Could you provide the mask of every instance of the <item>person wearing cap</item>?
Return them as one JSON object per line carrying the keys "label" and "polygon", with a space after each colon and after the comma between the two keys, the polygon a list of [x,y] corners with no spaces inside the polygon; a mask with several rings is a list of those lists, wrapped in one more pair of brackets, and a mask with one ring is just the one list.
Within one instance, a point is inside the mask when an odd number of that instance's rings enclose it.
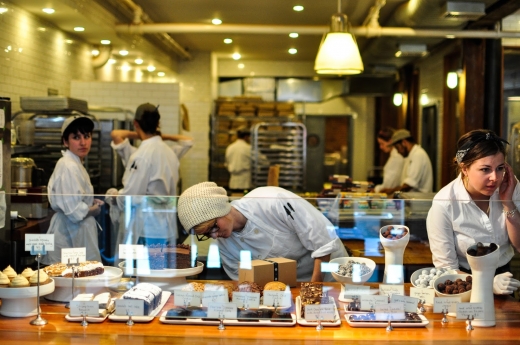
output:
{"label": "person wearing cap", "polygon": [[416,143],[408,130],[404,129],[399,129],[394,132],[390,142],[404,158],[403,169],[401,175],[401,181],[399,186],[392,188],[385,188],[380,190],[381,193],[391,194],[398,191],[409,192],[407,191],[415,192],[428,193],[432,192],[433,182],[433,171],[431,162],[429,157],[425,150]]}
{"label": "person wearing cap", "polygon": [[229,184],[229,188],[230,192],[243,192],[251,188],[251,156],[250,131],[245,127],[237,128],[237,139],[225,149],[225,159],[226,167],[230,175]]}
{"label": "person wearing cap", "polygon": [[[179,181],[179,159],[192,147],[192,138],[182,135],[163,135],[159,130],[160,115],[157,106],[147,103],[140,105],[136,111],[133,123],[135,130],[115,130],[111,132],[112,141],[111,146],[121,157],[125,170],[122,179],[123,188],[119,190],[113,188],[106,192],[111,204],[117,204],[117,208],[111,207],[111,215],[115,218],[119,218],[117,214],[130,209],[132,215],[126,215],[129,221],[121,221],[118,235],[117,244],[159,244],[175,243],[178,236],[175,209],[175,196],[177,192],[177,185]],[[125,198],[114,198],[110,196],[132,196],[131,208],[125,206]],[[138,139],[142,141],[138,148],[131,145],[128,139]],[[173,148],[167,145],[163,138],[180,143]]]}
{"label": "person wearing cap", "polygon": [[387,161],[384,166],[383,171],[383,179],[382,183],[375,186],[374,188],[374,192],[378,193],[385,189],[395,188],[401,185],[401,176],[404,160],[403,156],[398,153],[396,149],[391,143],[392,134],[396,131],[390,127],[385,127],[378,132],[377,141],[381,150],[385,153],[390,154]]}
{"label": "person wearing cap", "polygon": [[520,287],[520,282],[512,277],[509,264],[516,251],[520,251],[520,215],[518,211],[520,204],[520,185],[514,174],[512,167],[505,162],[507,141],[499,137],[493,131],[482,129],[470,131],[459,138],[454,163],[457,173],[457,178],[441,189],[435,196],[427,217],[426,223],[433,263],[437,267],[446,267],[469,273],[471,269],[466,254],[468,248],[478,242],[485,243],[496,243],[499,247],[499,257],[493,285],[493,293],[498,294],[511,294]]}
{"label": "person wearing cap", "polygon": [[332,281],[331,273],[322,272],[322,263],[326,263],[334,258],[349,256],[342,242],[337,236],[334,227],[326,217],[306,200],[289,191],[279,187],[260,187],[253,190],[243,197],[229,203],[226,190],[212,182],[202,182],[189,188],[180,195],[178,202],[178,213],[180,221],[185,230],[196,233],[199,242],[213,237],[217,242],[223,267],[228,276],[233,280],[238,280],[238,270],[242,251],[248,251],[253,259],[267,259],[275,257],[297,260],[297,281]]}
{"label": "person wearing cap", "polygon": [[62,142],[66,149],[62,153],[63,157],[59,159],[49,180],[48,187],[48,195],[50,204],[55,213],[52,218],[47,234],[54,234],[54,251],[48,251],[42,258],[42,263],[48,265],[61,261],[61,249],[86,247],[86,260],[93,261],[101,261],[98,243],[98,225],[94,217],[99,214],[104,201],[94,198],[94,190],[88,173],[83,165],[84,160],[90,151],[94,126],[92,119],[84,115],[67,117],[61,128]]}

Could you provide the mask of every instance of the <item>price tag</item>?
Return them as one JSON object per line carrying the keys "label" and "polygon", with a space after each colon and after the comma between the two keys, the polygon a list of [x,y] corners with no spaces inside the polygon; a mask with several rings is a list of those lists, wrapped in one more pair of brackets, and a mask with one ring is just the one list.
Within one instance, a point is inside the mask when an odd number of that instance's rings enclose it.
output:
{"label": "price tag", "polygon": [[206,307],[211,303],[227,303],[229,302],[229,298],[227,290],[219,290],[215,291],[204,291],[202,297],[202,305]]}
{"label": "price tag", "polygon": [[386,304],[379,304],[375,305],[375,316],[376,320],[381,320],[385,321],[390,320],[405,320],[404,307],[404,303],[388,303]]}
{"label": "price tag", "polygon": [[246,292],[233,292],[232,298],[232,302],[236,304],[238,308],[244,308],[242,307],[255,309],[259,308],[260,302],[260,293]]}
{"label": "price tag", "polygon": [[309,321],[328,320],[336,320],[335,309],[335,304],[320,304],[316,305],[305,305],[305,320]]}
{"label": "price tag", "polygon": [[70,310],[69,315],[73,317],[81,316],[85,316],[98,317],[99,315],[99,301],[70,301]]}
{"label": "price tag", "polygon": [[404,295],[404,285],[398,284],[399,285],[385,284],[381,284],[379,285],[380,295],[385,295],[389,297],[393,295]]}
{"label": "price tag", "polygon": [[85,262],[86,260],[86,247],[80,247],[78,248],[62,248],[61,253],[61,262],[66,264],[69,263]]}
{"label": "price tag", "polygon": [[229,319],[237,319],[237,305],[233,303],[227,303],[210,303],[208,306],[208,318]]}
{"label": "price tag", "polygon": [[402,303],[404,306],[404,311],[407,312],[417,312],[417,307],[420,299],[413,297],[398,295],[393,294],[390,300],[390,303]]}
{"label": "price tag", "polygon": [[461,298],[459,297],[435,297],[434,300],[434,306],[433,311],[436,313],[441,313],[446,309],[450,312],[455,313],[456,311],[456,305],[461,302]]}
{"label": "price tag", "polygon": [[288,291],[264,291],[263,300],[263,305],[268,306],[272,306],[277,307],[282,306],[286,307],[291,306],[291,293]]}
{"label": "price tag", "polygon": [[142,245],[135,245],[119,244],[119,255],[121,259],[133,260],[146,259],[149,257],[145,254],[144,246]]}
{"label": "price tag", "polygon": [[196,291],[192,291],[174,290],[174,305],[179,306],[200,306],[202,297],[202,292]]}
{"label": "price tag", "polygon": [[144,302],[145,301],[141,300],[119,299],[115,299],[115,310],[114,314],[121,316],[144,316]]}
{"label": "price tag", "polygon": [[345,284],[344,287],[344,298],[347,299],[352,299],[356,298],[360,299],[361,295],[366,295],[370,293],[370,286],[359,285]]}
{"label": "price tag", "polygon": [[40,254],[44,254],[48,251],[54,251],[54,234],[25,234],[25,251],[31,251],[31,255]]}
{"label": "price tag", "polygon": [[388,298],[387,296],[375,295],[362,295],[360,298],[360,309],[363,310],[375,310],[375,305],[380,304],[388,304]]}
{"label": "price tag", "polygon": [[476,319],[484,319],[485,315],[484,314],[484,304],[482,303],[458,303],[457,305],[456,316],[457,319],[466,319],[469,317],[467,316],[472,317]]}
{"label": "price tag", "polygon": [[434,289],[428,288],[427,288],[410,287],[410,296],[418,298],[428,304],[433,305],[435,296],[435,293]]}

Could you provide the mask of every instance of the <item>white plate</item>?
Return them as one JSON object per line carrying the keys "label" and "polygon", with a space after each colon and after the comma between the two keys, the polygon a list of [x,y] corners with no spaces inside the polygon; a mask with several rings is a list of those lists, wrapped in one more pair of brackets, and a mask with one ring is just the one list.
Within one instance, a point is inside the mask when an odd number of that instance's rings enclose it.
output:
{"label": "white plate", "polygon": [[[149,322],[153,320],[155,316],[157,316],[161,310],[165,305],[171,295],[171,292],[167,291],[162,291],[161,297],[161,301],[158,307],[152,311],[149,315],[145,316],[132,316],[132,320],[135,322]],[[122,315],[118,315],[112,314],[107,317],[112,321],[117,321],[124,322],[128,321],[129,317],[130,316]]]}
{"label": "white plate", "polygon": [[[107,310],[103,309],[100,309],[100,314],[104,312],[105,312],[104,316],[100,316],[96,317],[88,316],[85,318],[87,322],[92,323],[100,323],[106,320],[109,315],[115,310],[115,301],[111,300],[109,308]],[[65,317],[66,320],[72,322],[82,322],[84,317],[80,316],[71,316],[68,313]]]}
{"label": "white plate", "polygon": [[204,264],[200,262],[197,262],[197,266],[192,268],[182,269],[174,269],[154,270],[144,269],[132,267],[126,267],[126,261],[122,261],[118,266],[124,271],[126,275],[131,275],[133,276],[144,277],[165,278],[182,277],[190,276],[198,274],[202,272]]}
{"label": "white plate", "polygon": [[[37,296],[37,286],[31,286],[29,287],[12,288],[8,287],[4,288],[0,288],[0,298],[5,299],[19,299],[35,297]],[[55,280],[51,277],[51,282],[39,286],[39,292],[40,296],[46,295],[52,293],[55,289]]]}
{"label": "white plate", "polygon": [[[318,321],[308,321],[301,317],[301,301],[300,296],[296,296],[296,311],[297,323],[302,326],[316,326],[318,325]],[[329,297],[329,301],[334,304],[335,314],[335,319],[333,322],[327,321],[323,321],[322,320],[321,325],[325,327],[326,325],[327,327],[334,326],[340,326],[341,324],[341,320],[333,297]]]}
{"label": "white plate", "polygon": [[[74,278],[74,287],[103,287],[112,285],[117,284],[123,275],[123,271],[117,267],[105,266],[104,269],[104,273],[100,275],[86,277]],[[55,281],[56,287],[67,287],[71,288],[72,284],[72,278],[68,277],[52,277]]]}
{"label": "white plate", "polygon": [[[291,313],[292,321],[290,322],[279,322],[271,320],[247,321],[239,321],[235,319],[226,319],[223,321],[224,325],[235,326],[250,326],[287,327],[294,326],[296,323],[296,315]],[[167,324],[188,325],[219,325],[220,321],[207,320],[203,320],[200,318],[187,318],[186,320],[174,319],[166,319],[167,310],[160,316],[160,322]]]}
{"label": "white plate", "polygon": [[[341,290],[339,295],[338,300],[342,302],[350,302],[353,300],[351,299],[344,298],[345,288],[344,284],[341,284]],[[379,289],[370,289],[369,292],[370,295],[375,295],[379,294]]]}
{"label": "white plate", "polygon": [[[385,321],[372,321],[356,322],[352,322],[348,319],[350,315],[345,314],[345,319],[349,325],[354,328],[386,328],[389,324]],[[391,323],[392,327],[409,328],[416,328],[425,327],[430,323],[423,315],[419,315],[421,322],[413,323],[409,323],[394,321]]]}

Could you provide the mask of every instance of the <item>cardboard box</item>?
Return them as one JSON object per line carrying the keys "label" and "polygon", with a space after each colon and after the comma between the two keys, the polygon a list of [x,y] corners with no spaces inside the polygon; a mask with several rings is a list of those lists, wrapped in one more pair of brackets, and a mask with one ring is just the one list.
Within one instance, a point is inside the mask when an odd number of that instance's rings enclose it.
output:
{"label": "cardboard box", "polygon": [[[273,281],[279,281],[284,283],[289,286],[293,287],[297,284],[296,280],[297,274],[297,264],[295,260],[283,258],[271,258],[263,260],[251,260],[251,269],[239,268],[239,282],[246,281],[254,282],[263,287],[267,283]],[[277,272],[275,272],[275,265],[277,268]]]}

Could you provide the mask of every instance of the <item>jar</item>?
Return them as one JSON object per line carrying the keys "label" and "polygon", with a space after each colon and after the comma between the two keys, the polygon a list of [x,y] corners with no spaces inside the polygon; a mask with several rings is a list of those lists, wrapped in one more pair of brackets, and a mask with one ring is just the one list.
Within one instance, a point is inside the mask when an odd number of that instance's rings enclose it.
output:
{"label": "jar", "polygon": [[11,158],[11,186],[17,188],[25,188],[32,187],[32,169],[36,166],[34,160],[31,158],[20,157],[16,158]]}

